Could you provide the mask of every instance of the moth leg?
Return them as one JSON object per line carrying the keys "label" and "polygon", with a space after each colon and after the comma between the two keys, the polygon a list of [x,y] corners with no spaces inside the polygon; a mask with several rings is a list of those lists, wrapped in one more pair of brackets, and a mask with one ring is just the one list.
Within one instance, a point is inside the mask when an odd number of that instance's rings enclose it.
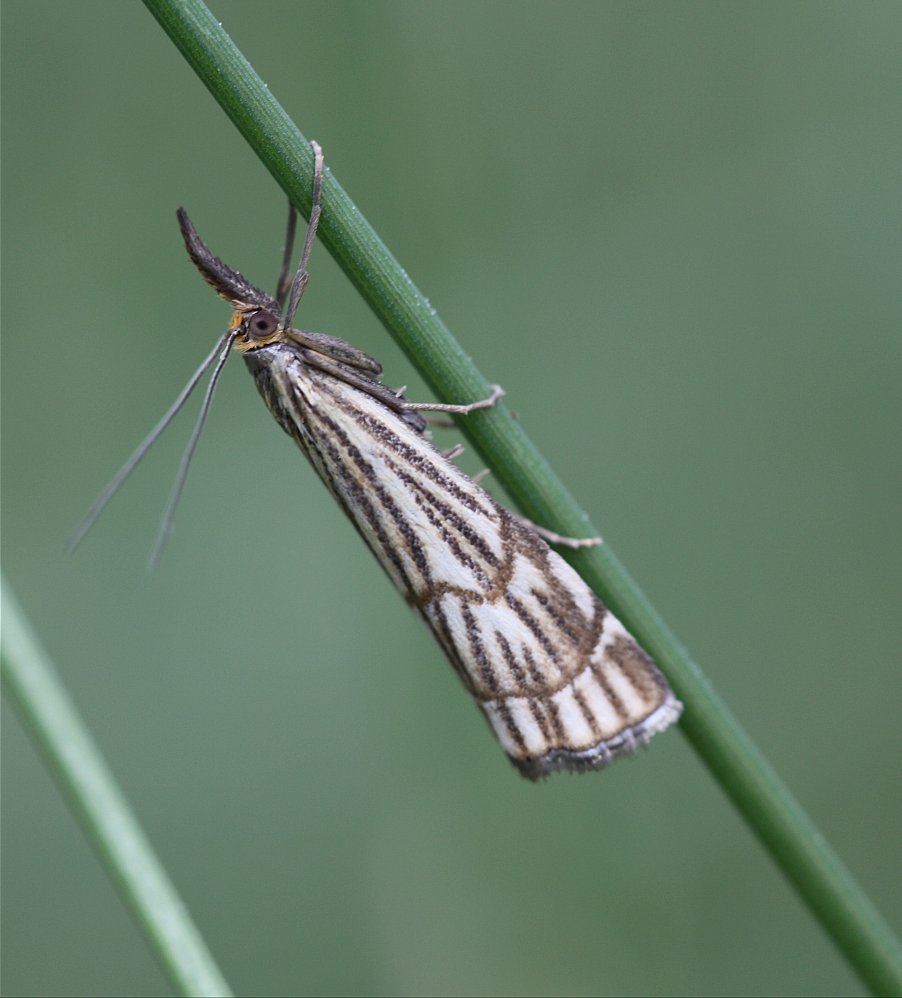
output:
{"label": "moth leg", "polygon": [[524,526],[532,530],[542,537],[546,542],[574,549],[580,549],[598,546],[602,544],[602,538],[598,536],[586,538],[574,538],[561,535],[535,523],[523,515],[510,512],[512,517]]}
{"label": "moth leg", "polygon": [[454,445],[446,450],[440,452],[445,459],[450,461],[454,460],[463,453],[465,448],[460,443]]}
{"label": "moth leg", "polygon": [[[297,271],[291,283],[287,306],[283,313],[281,326],[286,329],[291,327],[301,298],[306,288],[309,278],[307,268],[322,210],[322,190],[324,163],[322,149],[314,140],[309,143],[314,157],[314,170],[311,187],[311,208],[307,230]],[[293,223],[290,215],[289,220],[289,233],[293,241]]]}
{"label": "moth leg", "polygon": [[284,310],[292,275],[290,270],[293,256],[297,219],[297,212],[289,198],[289,211],[283,250],[282,266],[276,289],[276,298],[280,311]]}
{"label": "moth leg", "polygon": [[[521,514],[508,510],[509,515],[516,521],[536,533],[549,543],[576,549],[598,546],[602,543],[602,537],[578,538],[566,537],[537,524]],[[472,476],[472,481],[478,484],[491,473],[491,469],[484,468]]]}
{"label": "moth leg", "polygon": [[492,407],[505,394],[504,389],[495,383],[492,387],[492,393],[488,398],[472,403],[462,405],[433,403],[414,403],[405,401],[401,402],[401,407],[406,410],[425,410],[458,414],[468,414],[474,411]]}
{"label": "moth leg", "polygon": [[[602,542],[602,537],[578,538],[566,537],[537,524],[521,514],[507,510],[510,516],[521,525],[533,531],[549,543],[574,549],[578,549],[599,546]],[[485,468],[472,476],[472,481],[479,484],[491,473],[491,469]]]}

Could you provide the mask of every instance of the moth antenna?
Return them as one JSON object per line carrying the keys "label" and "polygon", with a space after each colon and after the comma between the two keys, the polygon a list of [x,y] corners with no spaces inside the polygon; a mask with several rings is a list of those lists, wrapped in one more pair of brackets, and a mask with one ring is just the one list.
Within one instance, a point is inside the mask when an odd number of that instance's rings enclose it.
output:
{"label": "moth antenna", "polygon": [[217,343],[186,384],[175,401],[98,496],[76,529],[68,544],[69,553],[73,552],[97,520],[110,501],[181,409],[203,376],[215,359],[221,348],[232,334],[227,332]]}
{"label": "moth antenna", "polygon": [[288,306],[283,322],[283,328],[291,328],[300,301],[309,279],[307,267],[322,210],[321,198],[323,177],[324,159],[322,149],[314,140],[310,144],[314,154],[314,173],[310,216],[299,266],[292,283]]}
{"label": "moth antenna", "polygon": [[226,333],[217,346],[222,345],[222,349],[205,392],[198,418],[182,457],[178,473],[162,519],[157,539],[149,561],[149,568],[152,572],[158,564],[173,526],[175,513],[185,485],[193,456],[211,406],[213,395],[222,371],[229,356],[233,342],[240,332],[240,327]]}
{"label": "moth antenna", "polygon": [[286,299],[289,289],[291,260],[293,255],[297,220],[297,211],[289,199],[289,212],[283,251],[281,270],[276,290],[276,299],[278,303],[280,314],[284,311]]}

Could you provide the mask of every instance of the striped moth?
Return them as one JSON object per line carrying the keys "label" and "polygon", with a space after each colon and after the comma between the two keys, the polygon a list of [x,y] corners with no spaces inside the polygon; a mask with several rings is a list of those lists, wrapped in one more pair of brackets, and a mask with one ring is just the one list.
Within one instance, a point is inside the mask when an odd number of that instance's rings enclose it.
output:
{"label": "striped moth", "polygon": [[295,217],[292,209],[282,271],[275,298],[257,288],[211,253],[182,209],[177,216],[188,253],[203,277],[234,309],[229,329],[172,407],[94,505],[76,538],[76,543],[219,355],[163,524],[158,550],[165,539],[219,372],[233,349],[241,354],[275,420],[297,444],[408,603],[422,616],[513,762],[526,777],[536,779],[558,770],[595,770],[644,744],[679,718],[681,706],[653,662],[581,578],[541,537],[538,529],[508,512],[431,444],[421,409],[463,414],[493,404],[501,390],[485,401],[463,406],[412,403],[380,382],[381,364],[341,339],[293,328],[294,316],[308,279],[307,266],[321,210],[322,152],[314,142],[315,166],[311,217],[299,266],[289,288],[289,264]]}

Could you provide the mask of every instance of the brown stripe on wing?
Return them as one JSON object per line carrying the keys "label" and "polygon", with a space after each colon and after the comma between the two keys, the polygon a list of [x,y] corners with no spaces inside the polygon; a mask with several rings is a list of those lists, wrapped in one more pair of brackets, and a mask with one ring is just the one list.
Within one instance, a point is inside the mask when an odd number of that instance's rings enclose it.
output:
{"label": "brown stripe on wing", "polygon": [[533,635],[549,662],[561,673],[565,672],[556,649],[549,636],[523,604],[512,593],[506,592],[504,601]]}
{"label": "brown stripe on wing", "polygon": [[550,744],[555,743],[555,733],[560,734],[560,721],[557,717],[557,729],[547,715],[545,702],[541,697],[541,693],[544,686],[544,677],[540,676],[541,682],[537,690],[527,677],[526,673],[514,654],[509,644],[502,634],[496,631],[495,638],[509,669],[515,680],[522,686],[524,690],[532,688],[533,691],[528,701],[531,714],[546,741]]}
{"label": "brown stripe on wing", "polygon": [[625,723],[629,720],[630,714],[619,694],[613,688],[605,676],[602,668],[604,660],[600,662],[590,665],[596,683],[600,686],[614,711]]}
{"label": "brown stripe on wing", "polygon": [[[420,480],[395,462],[389,459],[387,463],[408,489],[414,502],[427,513],[432,523],[438,528],[444,537],[450,537],[452,530],[458,534],[494,569],[500,560],[484,539],[463,516],[455,510],[453,504],[443,498],[441,494],[430,489]],[[490,511],[486,511],[487,518]]]}
{"label": "brown stripe on wing", "polygon": [[[411,444],[398,434],[391,421],[402,418],[388,409],[384,420],[355,406],[349,398],[335,390],[333,385],[328,385],[330,392],[338,405],[359,425],[364,432],[381,442],[390,454],[394,454],[409,466],[414,469],[454,500],[472,512],[485,516],[492,517],[496,505],[489,495],[477,487],[465,488],[455,478],[461,473],[451,466],[432,448],[427,452]],[[467,482],[471,487],[475,483]]]}
{"label": "brown stripe on wing", "polygon": [[493,575],[499,563],[499,559],[472,527],[449,506],[412,476],[395,468],[398,479],[405,484],[413,502],[420,508],[435,531],[437,540],[444,542],[455,559],[470,571],[483,590],[491,588]]}
{"label": "brown stripe on wing", "polygon": [[521,753],[526,753],[527,747],[524,738],[519,726],[512,715],[508,706],[504,701],[497,703],[496,712]]}
{"label": "brown stripe on wing", "polygon": [[614,662],[624,676],[642,697],[648,702],[663,702],[670,691],[666,681],[651,659],[629,634],[625,633],[617,636],[609,643],[604,656]]}
{"label": "brown stripe on wing", "polygon": [[471,671],[475,671],[481,679],[491,698],[497,697],[500,692],[498,676],[487,654],[481,631],[469,606],[465,602],[461,607],[461,613],[468,642],[468,654],[465,659],[471,664]]}
{"label": "brown stripe on wing", "polygon": [[455,643],[444,609],[440,602],[435,602],[430,608],[430,615],[426,616],[421,606],[414,604],[417,609],[439,642],[454,670],[459,675],[467,690],[475,697],[476,693],[475,684],[468,667]]}
{"label": "brown stripe on wing", "polygon": [[602,729],[595,713],[588,704],[582,691],[574,685],[573,688],[573,697],[579,708],[594,737],[598,739],[602,738]]}
{"label": "brown stripe on wing", "polygon": [[[353,522],[358,512],[367,521],[379,542],[381,552],[374,552],[394,567],[407,590],[413,598],[420,589],[430,589],[431,569],[420,539],[411,528],[408,520],[382,485],[376,471],[340,426],[318,408],[307,410],[308,422],[312,428],[318,421],[323,429],[315,437],[340,486],[353,500],[353,505],[347,503],[345,507]],[[414,583],[400,554],[383,525],[383,520],[390,520],[403,539],[404,545],[422,580],[420,586]]]}

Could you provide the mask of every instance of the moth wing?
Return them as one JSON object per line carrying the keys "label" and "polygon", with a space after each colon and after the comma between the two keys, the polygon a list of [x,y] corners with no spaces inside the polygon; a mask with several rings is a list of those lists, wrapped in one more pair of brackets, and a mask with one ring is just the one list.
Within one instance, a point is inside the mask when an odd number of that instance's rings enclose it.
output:
{"label": "moth wing", "polygon": [[579,771],[602,768],[618,757],[632,752],[677,720],[682,709],[659,670],[617,618],[601,602],[579,575],[530,528],[496,505],[495,526],[503,540],[504,557],[488,589],[449,589],[424,605],[424,613],[512,761],[526,776],[535,779],[557,770]]}
{"label": "moth wing", "polygon": [[[653,662],[579,575],[530,528],[519,521],[431,445],[427,437],[369,393],[289,357],[281,371],[270,365],[259,387],[284,428],[294,437],[407,601],[424,617],[469,691],[478,702],[512,762],[533,780],[554,771],[596,769],[640,746],[677,719],[682,708]],[[283,397],[293,398],[289,407],[279,403]]]}

